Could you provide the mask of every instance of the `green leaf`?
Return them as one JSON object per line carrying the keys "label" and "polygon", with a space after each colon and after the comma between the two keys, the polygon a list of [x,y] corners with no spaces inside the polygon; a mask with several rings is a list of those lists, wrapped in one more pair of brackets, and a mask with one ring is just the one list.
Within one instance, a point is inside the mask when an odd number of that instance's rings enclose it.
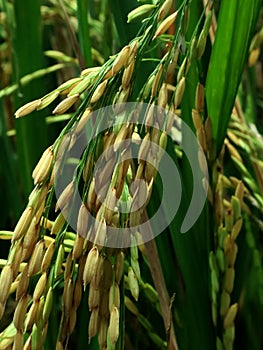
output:
{"label": "green leaf", "polygon": [[79,37],[79,41],[80,45],[86,64],[88,67],[92,66],[91,44],[90,36],[89,33],[88,12],[88,4],[86,0],[77,0],[77,15],[78,21]]}
{"label": "green leaf", "polygon": [[[41,30],[40,0],[16,0],[14,3],[15,25],[9,22],[13,44],[13,63],[14,75],[16,82],[20,86],[19,93],[14,96],[14,107],[17,108],[33,99],[41,97],[44,93],[45,89],[43,81],[39,80],[32,81],[30,86],[22,87],[19,82],[20,78],[37,70],[43,67],[43,56]],[[44,117],[44,114],[37,112],[26,118],[22,118],[16,121],[17,140],[19,168],[19,172],[23,183],[23,189],[27,196],[32,188],[33,184],[31,176],[32,171],[40,156],[43,151],[47,146],[47,128]]]}
{"label": "green leaf", "polygon": [[221,149],[238,88],[246,59],[251,38],[255,25],[255,21],[258,16],[260,0],[253,1],[249,0],[240,1],[238,0],[222,0],[219,15],[215,41],[212,51],[206,82],[206,94],[208,114],[211,119],[213,127],[213,135],[216,141],[217,147],[217,152]]}

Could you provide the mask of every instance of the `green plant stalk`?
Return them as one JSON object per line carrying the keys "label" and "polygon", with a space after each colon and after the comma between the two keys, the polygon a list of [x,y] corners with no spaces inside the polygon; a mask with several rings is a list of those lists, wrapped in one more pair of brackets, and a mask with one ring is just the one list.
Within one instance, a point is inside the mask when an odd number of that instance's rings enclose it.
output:
{"label": "green plant stalk", "polygon": [[247,55],[250,42],[258,15],[261,2],[260,0],[251,1],[245,0],[241,2],[237,0],[227,1],[229,0],[222,0],[220,7],[216,36],[211,56],[206,83],[206,94],[208,114],[211,118],[213,129],[213,136],[216,141],[218,153],[222,146],[231,114]]}
{"label": "green plant stalk", "polygon": [[45,68],[40,69],[33,72],[22,77],[19,81],[19,83],[15,83],[4,88],[0,90],[0,98],[10,95],[15,92],[20,88],[22,88],[32,82],[33,80],[41,78],[48,74],[52,73],[56,71],[72,65],[72,63],[59,63],[52,66]]}
{"label": "green plant stalk", "polygon": [[130,40],[131,40],[135,37],[137,32],[140,27],[138,25],[134,24],[128,24],[127,21],[127,17],[128,13],[136,7],[138,7],[138,3],[134,0],[130,1],[131,0],[120,1],[122,0],[109,0],[110,7],[112,11],[119,38],[119,43],[121,47],[128,44]]}
{"label": "green plant stalk", "polygon": [[92,66],[91,42],[89,33],[88,12],[88,4],[87,0],[77,0],[77,11],[78,25],[79,41],[82,52],[83,55],[87,66],[90,67]]}
{"label": "green plant stalk", "polygon": [[[41,17],[40,10],[41,0],[14,0],[15,26],[11,34],[13,41],[13,67],[15,74],[15,82],[19,84],[19,79],[23,76],[31,73],[43,67],[42,57],[43,59],[41,35]],[[34,112],[29,117],[16,120],[17,142],[18,158],[21,178],[25,195],[28,195],[33,185],[31,177],[32,170],[40,156],[43,150],[47,145],[47,128],[43,114],[37,112],[37,116]],[[14,107],[17,108],[26,103],[44,94],[45,89],[42,80],[31,82],[30,86],[20,87],[19,93],[14,96]]]}
{"label": "green plant stalk", "polygon": [[[0,156],[0,163],[2,164],[0,174],[0,178],[5,185],[2,200],[5,204],[1,213],[1,224],[5,225],[10,219],[16,221],[18,220],[22,210],[22,202],[20,196],[16,196],[19,192],[19,188],[17,174],[17,163],[15,157],[14,151],[11,144],[10,139],[7,135],[7,132],[4,117],[4,111],[3,107],[2,100],[0,100],[0,145],[1,149]],[[9,210],[5,209],[9,208]],[[16,200],[13,199],[16,198]]]}

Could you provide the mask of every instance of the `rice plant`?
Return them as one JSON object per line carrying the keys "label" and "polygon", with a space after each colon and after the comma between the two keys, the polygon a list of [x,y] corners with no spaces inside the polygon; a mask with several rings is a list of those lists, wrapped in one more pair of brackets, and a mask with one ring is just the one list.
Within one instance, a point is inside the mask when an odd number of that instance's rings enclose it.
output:
{"label": "rice plant", "polygon": [[1,17],[1,107],[2,183],[6,184],[3,189],[0,258],[0,349],[218,349],[261,349],[263,344],[263,268],[262,264],[263,198],[263,137],[260,123],[262,116],[262,5],[260,0],[203,1],[173,0],[147,1],[46,1],[4,0],[0,3]]}

